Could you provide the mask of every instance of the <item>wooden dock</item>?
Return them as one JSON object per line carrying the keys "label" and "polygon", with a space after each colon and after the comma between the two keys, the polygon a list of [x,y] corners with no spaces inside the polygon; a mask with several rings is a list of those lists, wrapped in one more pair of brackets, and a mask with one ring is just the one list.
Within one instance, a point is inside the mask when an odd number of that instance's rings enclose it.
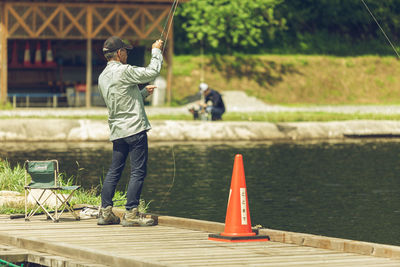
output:
{"label": "wooden dock", "polygon": [[42,216],[35,216],[30,222],[26,222],[22,219],[10,219],[2,215],[0,219],[0,258],[9,261],[17,259],[41,264],[47,266],[156,266],[314,266],[363,266],[400,267],[400,247],[383,245],[280,231],[265,229],[261,233],[270,235],[272,241],[262,242],[232,243],[208,241],[208,233],[220,233],[225,225],[218,223],[164,216],[158,217],[158,225],[150,227],[124,227],[120,225],[104,226],[97,226],[95,219],[76,221],[67,216],[61,218],[59,224],[48,221]]}

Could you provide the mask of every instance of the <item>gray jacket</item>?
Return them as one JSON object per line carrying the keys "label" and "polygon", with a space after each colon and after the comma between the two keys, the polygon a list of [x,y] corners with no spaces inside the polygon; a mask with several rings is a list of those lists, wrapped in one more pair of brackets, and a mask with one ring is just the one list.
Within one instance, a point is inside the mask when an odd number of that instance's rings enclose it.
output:
{"label": "gray jacket", "polygon": [[100,75],[98,82],[99,90],[107,106],[109,115],[108,121],[111,133],[110,138],[111,141],[133,135],[137,133],[151,129],[151,126],[146,115],[144,107],[144,99],[149,95],[145,88],[140,91],[138,85],[153,81],[160,73],[163,60],[161,49],[155,48],[152,51],[152,55],[150,63],[147,67],[136,67],[116,61],[109,61],[106,67]]}

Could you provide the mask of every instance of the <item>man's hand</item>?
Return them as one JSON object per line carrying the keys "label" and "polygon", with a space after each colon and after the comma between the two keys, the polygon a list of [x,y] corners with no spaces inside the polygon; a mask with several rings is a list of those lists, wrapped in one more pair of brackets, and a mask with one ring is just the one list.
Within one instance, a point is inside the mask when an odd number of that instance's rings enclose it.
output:
{"label": "man's hand", "polygon": [[157,86],[153,85],[149,85],[145,87],[149,95],[153,94],[155,88],[157,88]]}
{"label": "man's hand", "polygon": [[160,39],[156,41],[152,44],[152,48],[157,48],[161,50],[161,49],[163,45],[163,41]]}

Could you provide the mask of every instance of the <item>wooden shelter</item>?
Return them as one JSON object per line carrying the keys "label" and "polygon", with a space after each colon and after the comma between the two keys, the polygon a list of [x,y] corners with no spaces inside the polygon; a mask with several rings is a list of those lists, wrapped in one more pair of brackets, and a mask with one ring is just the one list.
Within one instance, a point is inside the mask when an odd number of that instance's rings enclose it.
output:
{"label": "wooden shelter", "polygon": [[[86,42],[86,103],[86,107],[91,107],[91,98],[93,74],[92,68],[93,42],[102,42],[110,36],[115,35],[133,42],[139,42],[145,40],[152,41],[159,39],[167,19],[173,0],[96,0],[70,0],[64,1],[48,0],[14,1],[0,0],[0,70],[1,94],[0,98],[3,103],[7,100],[8,86],[10,76],[8,63],[10,56],[7,51],[10,51],[10,40],[52,40],[63,41],[78,40]],[[164,55],[167,65],[167,101],[170,102],[171,92],[173,41],[173,33],[171,29]],[[45,72],[45,66],[41,69],[36,70]]]}

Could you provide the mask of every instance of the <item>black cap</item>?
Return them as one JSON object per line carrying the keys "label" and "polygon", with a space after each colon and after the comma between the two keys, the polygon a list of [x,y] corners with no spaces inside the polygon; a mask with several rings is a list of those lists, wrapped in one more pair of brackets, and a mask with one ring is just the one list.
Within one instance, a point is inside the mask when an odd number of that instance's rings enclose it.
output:
{"label": "black cap", "polygon": [[116,51],[124,48],[129,50],[133,48],[131,45],[127,44],[120,39],[120,38],[116,36],[111,36],[113,37],[109,37],[104,43],[103,48],[103,53],[107,53]]}

